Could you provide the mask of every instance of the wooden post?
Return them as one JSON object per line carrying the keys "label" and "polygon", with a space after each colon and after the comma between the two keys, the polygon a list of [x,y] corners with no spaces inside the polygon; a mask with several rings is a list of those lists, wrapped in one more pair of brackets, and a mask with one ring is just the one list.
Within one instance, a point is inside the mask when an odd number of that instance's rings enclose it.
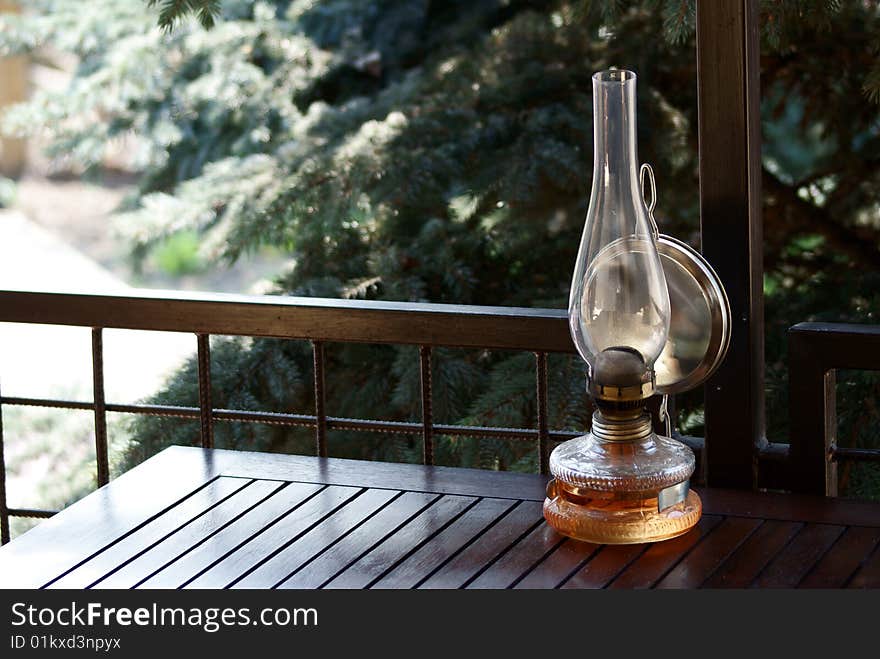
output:
{"label": "wooden post", "polygon": [[755,483],[756,452],[764,443],[764,369],[761,183],[758,0],[715,0],[697,3],[697,49],[700,199],[702,250],[721,278],[730,299],[732,334],[727,358],[705,387],[706,439],[706,475],[709,484],[716,487],[751,488]]}
{"label": "wooden post", "polygon": [[[26,100],[28,89],[28,59],[25,55],[0,58],[0,116],[5,107]],[[24,167],[26,158],[26,140],[3,137],[0,140],[0,175],[8,177],[15,177],[19,175]],[[0,14],[9,13],[19,13],[20,9],[17,2],[10,0],[0,0]]]}
{"label": "wooden post", "polygon": [[836,444],[836,403],[835,396],[836,370],[826,366],[827,362],[816,357],[815,336],[808,331],[803,331],[806,324],[793,326],[788,332],[790,441],[789,458],[790,469],[789,488],[796,492],[830,496],[838,496],[836,463],[831,460],[831,450]]}

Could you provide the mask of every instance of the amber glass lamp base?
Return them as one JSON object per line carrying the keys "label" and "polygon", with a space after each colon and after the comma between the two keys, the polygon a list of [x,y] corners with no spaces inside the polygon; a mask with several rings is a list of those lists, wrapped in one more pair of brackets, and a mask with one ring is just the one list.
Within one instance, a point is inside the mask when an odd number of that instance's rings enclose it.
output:
{"label": "amber glass lamp base", "polygon": [[600,544],[629,544],[660,541],[670,539],[686,533],[699,521],[702,510],[701,500],[695,491],[689,490],[684,500],[659,511],[657,493],[638,493],[626,492],[616,493],[593,491],[569,486],[554,478],[549,484],[543,508],[544,516],[548,523],[560,533],[575,539]]}

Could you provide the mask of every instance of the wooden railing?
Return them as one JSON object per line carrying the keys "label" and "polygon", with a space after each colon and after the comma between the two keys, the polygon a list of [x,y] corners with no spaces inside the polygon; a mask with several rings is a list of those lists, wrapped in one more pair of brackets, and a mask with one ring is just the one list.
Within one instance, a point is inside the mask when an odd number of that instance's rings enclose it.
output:
{"label": "wooden railing", "polygon": [[[55,511],[8,508],[6,495],[2,424],[2,405],[39,406],[93,411],[94,415],[98,485],[109,481],[106,417],[108,412],[154,415],[199,420],[202,447],[213,447],[214,422],[236,421],[314,428],[316,456],[327,456],[327,430],[349,430],[422,435],[424,464],[433,464],[434,436],[486,437],[535,442],[540,471],[546,474],[548,453],[553,443],[575,437],[578,433],[548,427],[547,355],[551,353],[574,353],[564,310],[449,305],[267,296],[261,297],[216,294],[140,291],[127,295],[0,291],[0,322],[31,323],[88,327],[92,328],[93,400],[81,401],[0,396],[0,526],[3,542],[8,542],[10,516],[47,517]],[[791,368],[791,445],[767,442],[754,446],[752,454],[760,486],[836,495],[836,463],[841,460],[879,460],[880,451],[838,448],[834,442],[834,368],[880,369],[880,327],[805,323],[792,328],[790,336]],[[433,349],[440,346],[534,352],[535,358],[537,421],[535,428],[512,428],[439,424],[433,421],[431,387]],[[314,361],[314,414],[299,414],[214,408],[211,398],[210,335],[271,337],[311,342]],[[325,407],[324,344],[329,342],[419,345],[422,418],[419,423],[336,417]],[[104,398],[103,332],[106,328],[194,333],[198,357],[199,407],[115,403]],[[711,435],[707,439],[678,436],[695,450],[702,465],[720,440]],[[709,484],[714,484],[712,465],[703,473]]]}
{"label": "wooden railing", "polygon": [[851,324],[801,323],[789,329],[789,365],[790,487],[795,490],[831,496],[837,496],[837,464],[843,460],[880,462],[880,450],[837,446],[836,389],[836,369],[880,370],[880,326]]}
{"label": "wooden railing", "polygon": [[[546,473],[550,442],[568,439],[579,433],[548,428],[547,354],[574,352],[564,310],[424,304],[268,296],[252,297],[235,295],[140,291],[127,295],[111,295],[0,291],[0,322],[30,323],[92,327],[93,400],[85,401],[0,396],[0,414],[3,404],[89,410],[94,412],[98,486],[108,483],[109,477],[106,413],[128,413],[194,419],[200,420],[202,447],[214,447],[214,423],[233,421],[314,428],[316,456],[327,456],[326,434],[328,430],[349,430],[422,435],[424,464],[433,464],[435,434],[535,441],[540,471]],[[433,421],[431,386],[432,349],[439,346],[534,352],[535,358],[537,423],[535,428],[512,428],[439,424]],[[314,367],[314,414],[299,414],[214,408],[211,398],[210,335],[266,337],[311,341]],[[325,409],[324,346],[326,342],[419,345],[422,419],[420,423],[335,417]],[[106,328],[194,333],[198,357],[199,407],[115,403],[104,398],[103,332]],[[55,511],[11,508],[7,506],[2,427],[0,422],[0,530],[4,543],[9,540],[9,516],[47,517]]]}

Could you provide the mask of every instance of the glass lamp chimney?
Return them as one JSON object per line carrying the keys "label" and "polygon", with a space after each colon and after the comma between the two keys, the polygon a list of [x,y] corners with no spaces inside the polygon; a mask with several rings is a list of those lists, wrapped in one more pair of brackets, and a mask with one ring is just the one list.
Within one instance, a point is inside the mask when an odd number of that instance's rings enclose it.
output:
{"label": "glass lamp chimney", "polygon": [[594,161],[592,190],[587,217],[574,272],[569,301],[569,320],[572,337],[580,354],[588,363],[592,372],[598,356],[609,348],[621,348],[638,352],[649,371],[662,351],[667,339],[670,314],[670,304],[664,275],[655,244],[654,231],[640,191],[636,145],[636,74],[623,70],[609,70],[594,74],[592,79],[594,107]]}

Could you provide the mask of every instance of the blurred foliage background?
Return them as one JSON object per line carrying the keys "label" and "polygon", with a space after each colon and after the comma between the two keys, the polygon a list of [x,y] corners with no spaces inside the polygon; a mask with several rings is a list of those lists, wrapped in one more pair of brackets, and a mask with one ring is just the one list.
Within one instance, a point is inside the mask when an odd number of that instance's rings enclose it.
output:
{"label": "blurred foliage background", "polygon": [[[565,307],[591,179],[592,73],[612,65],[635,70],[639,77],[639,157],[655,167],[660,199],[656,214],[662,232],[699,244],[694,4],[692,0],[595,1],[573,0],[184,0],[118,1],[32,0],[26,14],[0,22],[0,54],[50,48],[79,58],[75,76],[64,91],[40,93],[4,115],[8,134],[49,136],[51,156],[89,172],[100,170],[105,151],[119,140],[135,138],[139,186],[114,219],[130,241],[132,260],[163,259],[184,271],[200,263],[230,262],[267,245],[293,257],[293,268],[277,274],[273,294],[500,305]],[[820,320],[875,323],[880,303],[880,10],[874,1],[762,2],[762,104],[768,438],[787,442],[786,328],[799,321]],[[535,424],[532,356],[440,349],[435,356],[435,415],[439,422],[526,426]],[[214,402],[219,407],[308,413],[313,403],[310,347],[293,341],[220,339],[213,342]],[[418,351],[409,347],[335,345],[328,347],[328,412],[339,416],[419,419]],[[880,446],[879,379],[871,373],[852,372],[839,377],[839,441],[846,446]],[[501,469],[535,470],[534,446],[493,440],[439,438],[437,463]],[[551,427],[582,429],[590,419],[579,362],[554,356],[550,367]],[[311,432],[259,425],[219,424],[218,447],[311,453]],[[330,455],[403,461],[420,459],[418,437],[330,433]],[[132,465],[169,444],[196,442],[197,424],[140,417],[133,421],[123,464]],[[197,405],[193,362],[150,399],[154,403]],[[843,470],[841,481],[846,494],[880,497],[880,475],[868,466]],[[690,435],[702,433],[702,393],[694,391],[678,400],[679,427]]]}

